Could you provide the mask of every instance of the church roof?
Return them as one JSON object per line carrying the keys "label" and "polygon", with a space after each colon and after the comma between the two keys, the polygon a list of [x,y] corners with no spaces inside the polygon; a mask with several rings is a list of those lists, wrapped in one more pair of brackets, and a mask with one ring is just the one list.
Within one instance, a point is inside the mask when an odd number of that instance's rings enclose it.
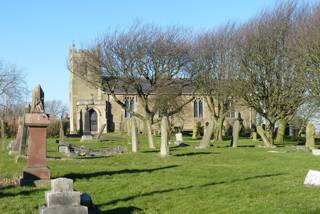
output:
{"label": "church roof", "polygon": [[186,95],[192,95],[194,92],[194,88],[191,81],[183,80],[184,79],[168,80],[169,81],[162,80],[162,82],[156,84],[152,84],[148,81],[144,79],[137,80],[123,79],[119,80],[119,79],[110,79],[105,78],[103,81],[103,91],[108,94],[110,94],[111,93],[110,88],[113,88],[114,93],[117,94],[139,94],[137,93],[140,89],[143,93],[155,94],[157,90],[165,90],[172,91]]}

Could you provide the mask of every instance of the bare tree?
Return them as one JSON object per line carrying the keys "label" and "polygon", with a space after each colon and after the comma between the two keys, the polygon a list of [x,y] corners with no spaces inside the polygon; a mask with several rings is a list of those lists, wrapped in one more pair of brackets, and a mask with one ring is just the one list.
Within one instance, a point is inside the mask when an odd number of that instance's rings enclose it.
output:
{"label": "bare tree", "polygon": [[297,19],[299,16],[299,8],[294,1],[289,1],[279,5],[271,11],[264,11],[247,24],[243,26],[240,39],[242,91],[244,91],[243,97],[250,107],[252,107],[267,120],[266,131],[257,126],[259,135],[263,136],[265,146],[269,147],[273,144],[274,138],[274,128],[277,121],[282,119],[287,120],[295,113],[297,109],[304,101],[306,89],[304,84],[305,78],[305,64],[301,58],[297,57],[294,42],[294,33],[296,30]]}
{"label": "bare tree", "polygon": [[60,100],[49,100],[45,101],[45,107],[46,113],[48,113],[52,115],[54,115],[61,118],[66,113],[68,109],[66,105]]}
{"label": "bare tree", "polygon": [[192,69],[196,72],[195,79],[195,83],[198,93],[204,97],[210,113],[210,119],[208,129],[205,133],[199,147],[204,148],[209,145],[209,141],[213,133],[215,140],[222,140],[222,135],[223,125],[226,115],[231,108],[235,99],[237,86],[236,81],[238,77],[239,68],[237,59],[236,48],[236,37],[237,27],[233,24],[227,24],[217,30],[201,34],[196,40],[193,51],[192,58]]}
{"label": "bare tree", "polygon": [[319,26],[320,20],[320,2],[316,5],[312,5],[309,7],[305,7],[303,13],[299,19],[299,23],[297,33],[297,38],[296,43],[299,48],[297,49],[300,58],[304,59],[307,65],[307,69],[306,69],[308,77],[307,82],[309,88],[311,93],[316,99],[320,100],[320,30]]}
{"label": "bare tree", "polygon": [[26,85],[24,79],[25,77],[21,70],[17,69],[15,65],[6,64],[0,60],[0,108],[1,132],[2,138],[5,133],[5,125],[10,119],[13,124],[10,129],[15,128],[13,121],[19,116],[18,112],[22,114],[23,111],[16,111],[17,109],[21,109],[20,107],[24,100],[23,100],[26,96],[27,92]]}
{"label": "bare tree", "polygon": [[[177,27],[163,29],[150,25],[145,25],[135,24],[129,30],[121,32],[115,32],[104,36],[98,40],[95,46],[92,50],[87,52],[88,63],[89,69],[96,73],[96,78],[90,80],[84,75],[81,76],[90,81],[95,82],[98,87],[104,88],[123,109],[130,111],[131,115],[145,122],[147,128],[149,147],[155,149],[152,133],[152,124],[159,121],[154,121],[154,117],[159,111],[159,97],[164,89],[170,89],[174,86],[179,85],[178,93],[182,94],[182,88],[190,86],[190,74],[186,68],[190,62],[189,55],[190,43],[186,31]],[[144,114],[137,113],[128,108],[121,98],[117,96],[116,92],[119,88],[129,94],[137,94],[144,110]],[[167,112],[167,116],[173,115],[181,110],[183,106],[190,102],[194,98],[192,97],[186,102]],[[96,51],[98,46],[98,54]],[[178,80],[182,80],[177,84]]]}
{"label": "bare tree", "polygon": [[297,136],[301,136],[302,132],[305,131],[307,125],[309,121],[318,116],[320,112],[319,102],[318,100],[313,98],[309,98],[304,104],[300,106],[290,122],[290,126],[298,130],[297,135]]}

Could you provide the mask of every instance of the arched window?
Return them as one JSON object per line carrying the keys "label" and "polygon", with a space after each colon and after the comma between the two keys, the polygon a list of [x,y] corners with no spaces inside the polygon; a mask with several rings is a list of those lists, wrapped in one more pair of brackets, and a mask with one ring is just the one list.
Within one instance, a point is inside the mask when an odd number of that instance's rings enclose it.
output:
{"label": "arched window", "polygon": [[203,103],[201,99],[199,98],[198,98],[193,101],[194,111],[194,118],[203,118]]}
{"label": "arched window", "polygon": [[90,130],[91,131],[96,131],[98,130],[97,125],[98,127],[97,115],[96,111],[92,109],[90,109],[89,112],[89,120],[90,126],[89,124]]}
{"label": "arched window", "polygon": [[127,118],[131,118],[131,113],[129,112],[134,112],[135,106],[135,101],[134,97],[125,97],[124,100],[125,106],[124,117]]}

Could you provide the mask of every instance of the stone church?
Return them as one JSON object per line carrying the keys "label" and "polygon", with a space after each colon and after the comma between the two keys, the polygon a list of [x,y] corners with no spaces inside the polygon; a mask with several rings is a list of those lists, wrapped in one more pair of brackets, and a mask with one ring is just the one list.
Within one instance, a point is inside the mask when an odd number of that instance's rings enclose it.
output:
{"label": "stone church", "polygon": [[[78,50],[73,46],[69,51],[69,68],[70,72],[69,87],[70,126],[70,133],[73,134],[81,133],[84,128],[84,115],[87,110],[89,114],[89,125],[91,134],[96,134],[103,128],[104,128],[103,132],[117,132],[126,131],[129,123],[128,122],[131,115],[117,104],[109,92],[104,91],[100,88],[95,87],[87,81],[79,77],[77,73],[80,68],[77,64],[86,50]],[[202,125],[209,120],[209,115],[208,108],[205,103],[203,97],[199,96],[193,101],[186,105],[180,113],[174,117],[174,126],[182,128],[183,131],[191,131],[195,125],[200,122]],[[236,112],[240,112],[243,120],[243,124],[246,129],[250,129],[255,125],[256,117],[255,111],[250,108],[241,106],[243,107],[238,107],[233,111],[229,112],[225,121],[225,127],[228,128],[234,119]],[[116,96],[121,99],[130,109],[140,113],[142,113],[143,109],[137,95],[118,90]],[[138,119],[137,121],[140,132],[144,130],[144,123]],[[185,91],[182,96],[192,97],[191,92]],[[159,124],[154,124],[153,129],[159,129]]]}

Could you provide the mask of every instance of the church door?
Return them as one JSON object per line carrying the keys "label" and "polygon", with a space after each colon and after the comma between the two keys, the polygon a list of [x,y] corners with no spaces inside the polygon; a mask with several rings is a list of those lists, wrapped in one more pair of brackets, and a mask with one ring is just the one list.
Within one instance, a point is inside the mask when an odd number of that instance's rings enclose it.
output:
{"label": "church door", "polygon": [[90,131],[97,131],[97,125],[98,127],[97,120],[97,114],[92,108],[89,112],[90,124]]}

